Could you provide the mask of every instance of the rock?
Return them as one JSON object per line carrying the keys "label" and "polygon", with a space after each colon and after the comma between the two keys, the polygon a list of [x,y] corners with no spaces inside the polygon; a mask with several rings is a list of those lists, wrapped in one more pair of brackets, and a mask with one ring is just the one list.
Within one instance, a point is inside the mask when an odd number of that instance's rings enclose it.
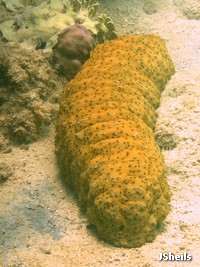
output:
{"label": "rock", "polygon": [[0,183],[2,183],[6,181],[13,173],[13,171],[11,167],[7,164],[6,163],[1,161],[0,164]]}

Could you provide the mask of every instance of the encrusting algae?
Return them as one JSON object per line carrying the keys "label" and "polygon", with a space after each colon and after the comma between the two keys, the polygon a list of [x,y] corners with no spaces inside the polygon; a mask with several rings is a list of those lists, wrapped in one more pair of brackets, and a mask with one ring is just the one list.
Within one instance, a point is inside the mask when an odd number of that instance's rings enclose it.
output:
{"label": "encrusting algae", "polygon": [[155,238],[157,226],[163,222],[169,210],[170,192],[165,175],[165,168],[162,155],[158,146],[155,141],[154,132],[156,117],[156,109],[159,104],[160,95],[167,82],[174,73],[174,65],[162,39],[154,35],[144,36],[124,36],[97,46],[92,53],[91,57],[83,66],[79,73],[66,86],[61,97],[59,115],[56,130],[56,151],[59,163],[66,176],[67,183],[72,186],[78,195],[81,206],[85,209],[90,224],[94,225],[99,237],[116,246],[129,247],[137,247],[142,245],[146,242],[151,242]]}

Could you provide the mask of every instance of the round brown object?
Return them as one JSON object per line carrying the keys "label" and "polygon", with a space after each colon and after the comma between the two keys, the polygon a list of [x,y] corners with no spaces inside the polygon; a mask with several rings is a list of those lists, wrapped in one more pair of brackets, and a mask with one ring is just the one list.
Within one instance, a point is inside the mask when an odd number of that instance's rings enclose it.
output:
{"label": "round brown object", "polygon": [[54,59],[59,66],[61,71],[69,80],[73,78],[80,69],[84,62],[88,59],[90,55],[90,51],[95,47],[96,43],[89,30],[86,29],[83,25],[79,24],[75,24],[68,27],[63,30],[58,36],[58,40],[57,44],[53,48],[53,55]]}

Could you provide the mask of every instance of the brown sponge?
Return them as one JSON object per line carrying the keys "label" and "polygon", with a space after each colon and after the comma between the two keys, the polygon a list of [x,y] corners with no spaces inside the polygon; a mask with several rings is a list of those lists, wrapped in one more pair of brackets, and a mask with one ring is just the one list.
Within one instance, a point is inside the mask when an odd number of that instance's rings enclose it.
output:
{"label": "brown sponge", "polygon": [[79,70],[83,64],[90,56],[90,51],[94,48],[96,44],[95,40],[89,30],[88,30],[81,24],[76,23],[76,24],[67,27],[58,35],[58,39],[56,45],[52,48],[54,61],[59,65],[61,71],[66,77],[69,80],[73,78]]}
{"label": "brown sponge", "polygon": [[163,41],[159,37],[152,35],[144,36],[124,36],[97,46],[94,50],[90,58],[83,66],[80,72],[66,86],[61,97],[60,110],[56,130],[56,151],[61,168],[66,175],[66,180],[74,189],[78,195],[81,206],[85,208],[89,222],[95,226],[98,236],[116,246],[131,247],[136,247],[151,241],[155,238],[157,226],[164,220],[169,210],[170,191],[165,176],[165,169],[162,155],[155,139],[153,130],[155,126],[156,116],[155,110],[158,106],[160,95],[166,83],[174,72],[174,66]]}

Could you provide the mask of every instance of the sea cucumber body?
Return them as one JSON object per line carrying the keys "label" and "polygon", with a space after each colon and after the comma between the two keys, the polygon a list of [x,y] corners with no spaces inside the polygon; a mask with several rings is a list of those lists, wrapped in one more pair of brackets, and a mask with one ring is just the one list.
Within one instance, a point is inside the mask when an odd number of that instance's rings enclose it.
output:
{"label": "sea cucumber body", "polygon": [[67,181],[77,193],[81,206],[85,208],[89,222],[95,226],[98,236],[117,246],[130,247],[137,247],[154,239],[156,234],[156,228],[165,218],[169,210],[170,191],[165,176],[165,168],[162,155],[158,146],[155,141],[154,132],[156,117],[156,110],[158,106],[161,93],[174,71],[174,66],[163,41],[159,37],[152,35],[144,36],[124,36],[97,46],[93,52],[90,59],[86,62],[78,74],[66,86],[61,97],[60,109],[56,131],[56,151],[59,163],[66,176]]}

